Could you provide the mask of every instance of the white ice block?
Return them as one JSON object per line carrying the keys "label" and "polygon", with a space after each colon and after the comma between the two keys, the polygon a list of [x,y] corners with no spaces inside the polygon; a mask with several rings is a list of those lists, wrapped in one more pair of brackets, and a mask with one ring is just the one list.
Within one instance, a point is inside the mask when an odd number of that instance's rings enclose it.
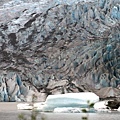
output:
{"label": "white ice block", "polygon": [[60,108],[55,108],[53,112],[56,113],[81,113],[83,111],[79,108],[67,107],[64,107]]}
{"label": "white ice block", "polygon": [[20,103],[18,104],[17,105],[17,109],[22,110],[32,110],[33,109],[33,105],[32,105],[28,103]]}
{"label": "white ice block", "polygon": [[52,111],[56,108],[65,107],[71,107],[75,108],[73,107],[82,108],[87,108],[88,106],[88,100],[90,104],[91,103],[94,103],[99,101],[99,97],[95,94],[91,92],[82,92],[80,93],[69,93],[65,94],[53,95],[49,95],[46,100],[44,105],[41,105],[41,107],[39,106],[37,107],[42,108],[39,110],[44,111]]}
{"label": "white ice block", "polygon": [[[110,100],[103,100],[105,101],[100,101],[95,103],[93,107],[94,107],[94,109],[98,112],[111,112],[111,111],[110,107],[106,106],[108,105],[108,101]],[[118,109],[118,111],[119,111],[119,110]]]}

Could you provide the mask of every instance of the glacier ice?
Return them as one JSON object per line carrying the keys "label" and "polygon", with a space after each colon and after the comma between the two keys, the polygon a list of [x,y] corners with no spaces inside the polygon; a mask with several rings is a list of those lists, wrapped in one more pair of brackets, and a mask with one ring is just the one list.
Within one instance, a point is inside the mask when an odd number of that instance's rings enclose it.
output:
{"label": "glacier ice", "polygon": [[79,108],[67,107],[64,107],[60,108],[55,108],[53,112],[56,113],[81,113],[83,111]]}
{"label": "glacier ice", "polygon": [[105,100],[105,101],[96,102],[93,107],[94,107],[95,110],[99,112],[108,112],[109,110],[107,106],[106,105],[108,101]]}
{"label": "glacier ice", "polygon": [[22,110],[29,110],[33,109],[33,106],[31,104],[27,103],[20,103],[17,105],[17,109]]}
{"label": "glacier ice", "polygon": [[75,107],[80,108],[87,108],[88,106],[88,100],[90,104],[91,103],[94,103],[98,101],[99,101],[99,97],[95,94],[91,92],[83,92],[79,93],[69,93],[63,94],[53,95],[49,95],[46,100],[44,104],[40,106],[38,104],[38,107],[35,107],[41,111],[54,111],[55,108],[70,107],[77,108]]}

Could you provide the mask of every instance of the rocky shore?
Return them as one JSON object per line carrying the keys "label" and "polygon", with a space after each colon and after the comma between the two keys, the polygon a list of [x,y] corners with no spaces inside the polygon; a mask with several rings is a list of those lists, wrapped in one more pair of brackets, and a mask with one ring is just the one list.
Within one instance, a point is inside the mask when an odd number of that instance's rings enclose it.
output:
{"label": "rocky shore", "polygon": [[[120,96],[119,88],[120,84],[120,16],[120,0],[73,0],[64,2],[63,0],[50,0],[46,1],[42,0],[37,1],[17,0],[13,0],[6,3],[1,2],[0,11],[0,101],[32,101],[32,95],[37,96],[37,101],[45,101],[46,97],[50,94],[56,94],[71,93],[89,91],[98,91],[104,88],[108,87],[117,89],[114,96]],[[99,95],[101,98],[103,93],[99,93]],[[107,97],[109,93],[105,93],[105,97]],[[113,92],[109,96],[113,96]]]}

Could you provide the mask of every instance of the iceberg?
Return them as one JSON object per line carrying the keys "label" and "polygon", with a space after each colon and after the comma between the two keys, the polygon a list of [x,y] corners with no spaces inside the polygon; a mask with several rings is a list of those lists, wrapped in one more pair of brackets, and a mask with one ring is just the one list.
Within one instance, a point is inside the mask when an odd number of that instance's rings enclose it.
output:
{"label": "iceberg", "polygon": [[38,107],[36,104],[36,109],[41,111],[48,112],[46,111],[53,112],[55,108],[60,108],[67,107],[71,108],[69,107],[76,108],[88,108],[88,100],[90,105],[90,103],[95,103],[99,101],[99,96],[98,96],[95,94],[91,92],[82,92],[80,93],[69,93],[63,94],[53,95],[49,95],[44,103],[45,104],[38,104]]}
{"label": "iceberg", "polygon": [[21,103],[17,104],[17,109],[22,110],[32,110],[33,109],[33,105],[28,103]]}
{"label": "iceberg", "polygon": [[37,110],[41,110],[41,112],[45,104],[45,102],[37,102],[39,103],[34,103],[33,106],[34,109]]}
{"label": "iceberg", "polygon": [[95,111],[100,112],[109,112],[110,110],[108,106],[107,107],[108,101],[109,100],[105,100],[105,101],[96,102],[93,107],[94,107]]}
{"label": "iceberg", "polygon": [[116,99],[111,100],[113,99],[109,100],[106,100],[98,102],[95,103],[93,107],[94,107],[94,109],[98,112],[110,112],[114,110],[115,111],[119,111],[120,109],[120,101]]}
{"label": "iceberg", "polygon": [[120,107],[116,110],[119,112],[120,112]]}
{"label": "iceberg", "polygon": [[67,107],[63,107],[61,108],[55,108],[53,112],[56,113],[81,113],[82,111],[82,109],[80,108]]}

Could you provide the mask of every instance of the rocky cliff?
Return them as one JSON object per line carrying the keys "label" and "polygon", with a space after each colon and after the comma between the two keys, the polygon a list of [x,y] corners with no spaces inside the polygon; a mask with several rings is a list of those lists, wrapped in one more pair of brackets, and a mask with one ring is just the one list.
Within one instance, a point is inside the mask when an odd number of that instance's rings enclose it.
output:
{"label": "rocky cliff", "polygon": [[44,101],[48,94],[59,94],[72,92],[91,91],[98,90],[105,87],[110,87],[119,88],[120,82],[120,1],[118,0],[50,0],[45,1],[43,0],[30,1],[24,0],[13,0],[4,4],[1,2],[0,10],[0,101],[31,101],[33,93],[36,96],[38,101]]}

